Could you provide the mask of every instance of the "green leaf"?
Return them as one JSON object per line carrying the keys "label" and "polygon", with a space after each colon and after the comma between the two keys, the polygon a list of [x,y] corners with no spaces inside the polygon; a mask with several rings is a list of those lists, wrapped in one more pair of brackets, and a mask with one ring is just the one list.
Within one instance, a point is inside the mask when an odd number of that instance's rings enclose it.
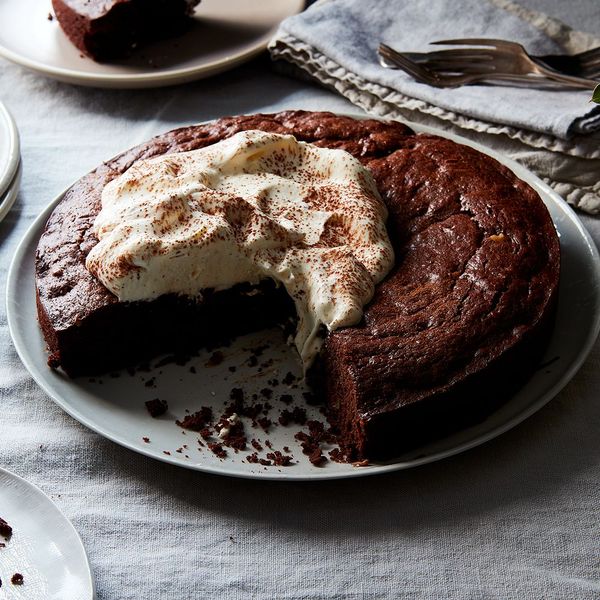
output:
{"label": "green leaf", "polygon": [[600,84],[598,84],[595,88],[593,92],[592,99],[593,102],[600,104]]}

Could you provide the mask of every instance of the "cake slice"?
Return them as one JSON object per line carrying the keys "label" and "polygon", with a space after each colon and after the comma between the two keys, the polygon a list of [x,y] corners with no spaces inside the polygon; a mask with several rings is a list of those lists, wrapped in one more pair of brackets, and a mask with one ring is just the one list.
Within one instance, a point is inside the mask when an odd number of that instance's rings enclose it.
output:
{"label": "cake slice", "polygon": [[188,22],[189,17],[200,0],[52,0],[54,10],[61,27],[72,43],[86,55],[99,62],[125,57],[138,45],[175,34],[182,31]]}

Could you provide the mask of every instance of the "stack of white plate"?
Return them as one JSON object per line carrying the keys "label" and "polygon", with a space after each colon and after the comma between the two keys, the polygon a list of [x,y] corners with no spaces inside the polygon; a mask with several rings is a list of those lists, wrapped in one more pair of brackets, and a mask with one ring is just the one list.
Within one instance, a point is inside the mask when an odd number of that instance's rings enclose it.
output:
{"label": "stack of white plate", "polygon": [[0,221],[4,218],[13,204],[18,194],[21,177],[21,163],[19,137],[17,129],[14,121],[4,104],[0,101]]}

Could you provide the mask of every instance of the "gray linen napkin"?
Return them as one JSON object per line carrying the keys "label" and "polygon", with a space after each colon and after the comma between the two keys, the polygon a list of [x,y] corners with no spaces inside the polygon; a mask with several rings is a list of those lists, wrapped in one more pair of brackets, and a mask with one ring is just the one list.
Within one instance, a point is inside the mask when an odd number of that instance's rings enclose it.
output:
{"label": "gray linen napkin", "polygon": [[525,164],[549,183],[571,203],[588,212],[600,212],[600,134],[600,108],[589,103],[590,93],[585,91],[556,91],[480,85],[441,90],[417,83],[403,72],[384,69],[378,64],[376,51],[380,40],[400,49],[420,51],[427,50],[429,41],[459,37],[489,37],[515,40],[524,44],[531,52],[540,54],[581,51],[600,44],[600,40],[570,29],[565,25],[542,14],[529,11],[507,0],[385,0],[321,0],[305,12],[284,21],[269,47],[273,58],[285,60],[337,91],[368,112],[392,118],[403,118],[448,129],[494,147]]}

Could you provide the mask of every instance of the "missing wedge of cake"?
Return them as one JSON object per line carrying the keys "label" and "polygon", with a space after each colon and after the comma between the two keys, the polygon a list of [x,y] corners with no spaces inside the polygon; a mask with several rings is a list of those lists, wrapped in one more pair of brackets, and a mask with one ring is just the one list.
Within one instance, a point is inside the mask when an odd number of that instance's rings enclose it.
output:
{"label": "missing wedge of cake", "polygon": [[560,259],[558,239],[549,214],[536,192],[497,161],[471,148],[437,136],[417,134],[402,123],[354,119],[329,113],[293,112],[233,117],[168,132],[103,164],[68,190],[50,217],[38,246],[36,264],[38,316],[49,350],[49,364],[73,376],[99,373],[134,364],[161,353],[194,350],[223,335],[234,335],[270,326],[297,314],[296,345],[316,392],[321,394],[340,432],[340,445],[348,459],[384,459],[483,419],[534,371],[552,326],[558,286]]}

